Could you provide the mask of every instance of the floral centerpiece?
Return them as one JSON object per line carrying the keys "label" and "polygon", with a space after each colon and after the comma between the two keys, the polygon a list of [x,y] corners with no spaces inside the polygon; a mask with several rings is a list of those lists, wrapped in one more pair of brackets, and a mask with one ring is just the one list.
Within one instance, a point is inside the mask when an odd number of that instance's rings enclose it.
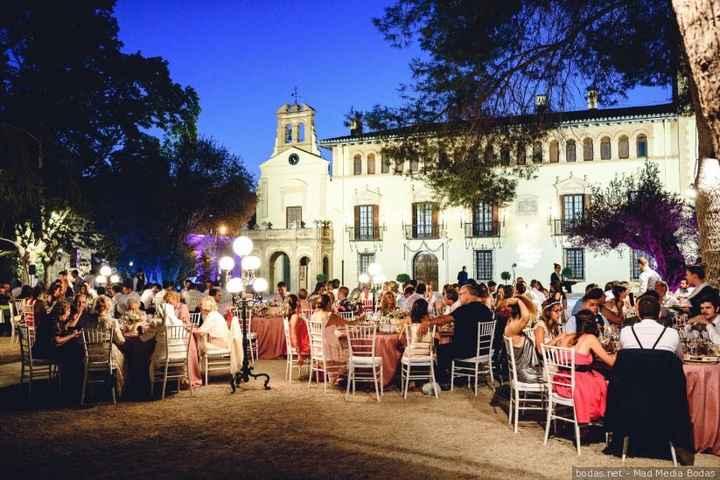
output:
{"label": "floral centerpiece", "polygon": [[409,313],[400,309],[394,309],[396,310],[380,314],[379,325],[379,330],[387,333],[396,332],[401,332],[406,322]]}

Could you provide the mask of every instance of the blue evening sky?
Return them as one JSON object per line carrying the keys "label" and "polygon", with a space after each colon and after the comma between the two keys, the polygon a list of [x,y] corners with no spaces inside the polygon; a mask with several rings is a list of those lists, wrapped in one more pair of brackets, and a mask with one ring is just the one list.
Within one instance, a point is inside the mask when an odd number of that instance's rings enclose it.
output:
{"label": "blue evening sky", "polygon": [[[391,0],[204,0],[118,0],[116,12],[120,29],[119,34],[127,52],[139,51],[146,56],[161,56],[168,61],[172,78],[183,85],[190,85],[198,91],[202,110],[199,125],[200,132],[215,139],[242,158],[252,175],[259,176],[258,166],[269,157],[273,146],[275,127],[274,113],[281,104],[291,101],[292,87],[297,86],[301,101],[314,107],[317,113],[316,124],[319,138],[349,134],[343,123],[344,115],[353,107],[360,110],[379,104],[394,105],[398,103],[397,86],[411,81],[409,61],[420,52],[415,48],[399,50],[391,47],[372,23],[372,18],[380,16]],[[643,88],[633,91],[621,106],[662,103],[668,100],[668,90]]]}

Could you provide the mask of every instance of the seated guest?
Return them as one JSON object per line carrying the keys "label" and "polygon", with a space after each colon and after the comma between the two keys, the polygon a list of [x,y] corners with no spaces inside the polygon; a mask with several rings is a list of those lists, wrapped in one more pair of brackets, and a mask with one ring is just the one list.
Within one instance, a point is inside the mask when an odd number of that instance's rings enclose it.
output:
{"label": "seated guest", "polygon": [[300,303],[300,307],[302,312],[307,312],[311,310],[311,306],[308,300],[309,292],[304,288],[300,288],[297,295]]}
{"label": "seated guest", "polygon": [[139,327],[143,325],[147,322],[147,316],[145,312],[140,309],[140,301],[136,299],[129,299],[128,304],[128,309],[121,319],[121,324],[123,333],[140,334]]}
{"label": "seated guest", "polygon": [[[182,325],[190,329],[192,325],[187,305],[182,303],[180,293],[172,291],[165,295],[166,304],[165,306],[166,312],[165,325],[177,326]],[[188,341],[190,342],[188,353],[188,371],[190,382],[192,387],[197,387],[202,385],[202,377],[198,357],[197,345],[192,334]]]}
{"label": "seated guest", "polygon": [[339,381],[339,377],[344,372],[348,359],[348,351],[345,343],[340,340],[345,335],[347,323],[343,318],[332,312],[332,305],[330,296],[326,294],[321,294],[319,298],[316,308],[311,318],[312,322],[320,322],[322,326],[323,351],[329,371],[328,373],[332,381]]}
{"label": "seated guest", "polygon": [[[606,408],[607,392],[607,385],[604,375],[592,369],[594,356],[610,367],[615,364],[616,354],[607,354],[598,338],[599,332],[595,317],[595,313],[589,310],[582,310],[576,314],[577,324],[577,342],[574,347],[575,353],[575,390],[573,396],[577,421],[581,424],[586,424],[604,417]],[[554,390],[561,396],[570,397],[571,392],[569,387],[555,385]]]}
{"label": "seated guest", "polygon": [[336,304],[337,306],[336,308],[337,312],[348,312],[353,310],[353,307],[348,298],[349,293],[349,289],[345,286],[341,286],[338,290],[338,296]]}
{"label": "seated guest", "polygon": [[281,281],[277,283],[276,288],[275,294],[271,298],[271,303],[275,305],[283,305],[286,299],[287,293],[287,287],[285,282]]}
{"label": "seated guest", "polygon": [[[181,296],[178,292],[172,291],[165,294],[165,301],[173,308],[171,313],[172,317],[176,318],[180,321],[182,325],[191,326],[190,315],[189,310],[187,306],[181,302]],[[170,324],[167,321],[166,324]]]}
{"label": "seated guest", "polygon": [[553,344],[553,340],[560,337],[560,323],[562,316],[563,309],[561,303],[552,299],[547,299],[542,306],[542,313],[540,318],[536,323],[533,331],[537,352],[541,353],[541,346],[545,344]]}
{"label": "seated guest", "polygon": [[380,311],[382,316],[388,315],[392,313],[397,310],[395,295],[392,291],[386,291],[382,296],[380,302]]}
{"label": "seated guest", "polygon": [[492,312],[483,302],[489,295],[487,288],[481,288],[478,284],[467,283],[461,287],[459,292],[462,305],[450,314],[437,317],[424,322],[419,334],[424,335],[430,325],[440,326],[454,321],[454,334],[451,343],[438,347],[438,367],[440,383],[444,390],[449,388],[447,375],[452,361],[457,358],[467,358],[476,356],[478,323],[483,322],[489,322],[493,320]]}
{"label": "seated guest", "polygon": [[124,383],[124,375],[125,359],[121,349],[125,342],[125,338],[120,328],[119,323],[112,315],[112,302],[107,296],[99,296],[95,303],[96,307],[97,327],[113,331],[113,342],[111,355],[114,363],[117,368],[115,380],[116,380],[116,388],[118,395],[122,394]]}
{"label": "seated guest", "polygon": [[530,298],[522,295],[512,298],[505,298],[503,307],[509,309],[509,317],[504,329],[504,335],[510,338],[513,352],[507,352],[508,356],[513,355],[515,362],[518,382],[527,383],[543,383],[543,375],[541,361],[533,345],[532,341],[524,331],[528,324],[531,317],[535,317],[534,303]]}
{"label": "seated guest", "polygon": [[703,330],[707,332],[710,340],[716,345],[720,345],[720,298],[716,297],[705,298],[700,305],[700,315],[691,319],[686,327],[687,332],[693,329],[698,330]]}
{"label": "seated guest", "polygon": [[679,286],[674,293],[675,298],[679,300],[682,299],[686,299],[692,293],[693,289],[691,286],[690,288],[687,278],[683,278],[680,282]]}
{"label": "seated guest", "polygon": [[433,342],[433,339],[428,332],[421,333],[420,328],[423,322],[429,321],[430,317],[428,309],[428,302],[424,299],[420,299],[414,302],[412,311],[410,312],[409,323],[406,323],[400,334],[400,339],[403,344],[406,340],[406,335],[409,335],[411,344],[420,343],[428,343]]}
{"label": "seated guest", "polygon": [[289,328],[291,344],[295,349],[298,355],[298,365],[302,365],[304,361],[310,354],[310,344],[307,325],[302,316],[299,299],[295,294],[289,294],[287,299],[289,322]]}
{"label": "seated guest", "polygon": [[620,349],[648,349],[652,350],[657,349],[670,351],[676,353],[681,356],[679,333],[675,329],[666,327],[659,323],[661,308],[660,304],[654,296],[646,294],[640,297],[637,301],[636,307],[640,321],[632,325],[622,328],[620,335]]}
{"label": "seated guest", "polygon": [[320,300],[320,296],[325,293],[325,284],[322,282],[317,282],[314,290],[308,299],[308,301],[312,308],[317,308],[317,304]]}
{"label": "seated guest", "polygon": [[145,311],[149,311],[154,305],[154,300],[155,296],[160,290],[160,286],[156,283],[151,285],[142,292],[140,299],[142,307]]}
{"label": "seated guest", "polygon": [[443,296],[443,309],[442,313],[445,315],[450,314],[461,305],[459,298],[458,291],[453,288],[448,288],[445,292]]}
{"label": "seated guest", "polygon": [[[423,295],[418,293],[416,290],[416,288],[411,285],[405,288],[403,297],[400,304],[400,308],[408,312],[410,312],[412,308],[412,304],[418,299],[423,298]],[[424,284],[420,283],[419,286],[424,290]]]}
{"label": "seated guest", "polygon": [[77,329],[92,328],[97,325],[97,317],[90,309],[88,305],[88,299],[86,295],[80,293],[75,296],[72,307],[71,319],[68,325]]}
{"label": "seated guest", "polygon": [[687,297],[689,313],[689,317],[696,317],[700,315],[700,305],[704,299],[718,296],[718,290],[711,286],[705,282],[705,268],[701,265],[691,265],[686,268],[686,278],[690,286],[693,286],[693,291]]}
{"label": "seated guest", "polygon": [[123,283],[122,288],[122,296],[120,300],[116,305],[117,311],[118,316],[122,316],[128,309],[128,301],[131,299],[140,302],[140,296],[134,291],[133,286],[133,279],[128,279]]}
{"label": "seated guest", "polygon": [[80,331],[68,328],[67,324],[70,318],[71,304],[63,299],[58,299],[49,314],[40,317],[36,327],[37,334],[35,343],[32,348],[34,358],[51,360],[60,366],[62,373],[62,386],[64,395],[67,400],[73,403],[78,401],[84,368],[84,350]]}
{"label": "seated guest", "polygon": [[635,315],[634,314],[628,298],[628,290],[626,286],[619,284],[614,284],[610,290],[612,297],[611,299],[606,301],[600,305],[600,311],[605,318],[611,323],[618,326],[622,326],[626,317]]}
{"label": "seated guest", "polygon": [[217,305],[213,297],[207,296],[202,299],[200,306],[203,319],[202,326],[198,328],[198,331],[204,333],[207,337],[206,345],[208,350],[212,350],[214,347],[224,349],[230,348],[229,341],[229,331],[227,322],[217,310]]}
{"label": "seated guest", "polygon": [[189,312],[196,313],[199,309],[199,305],[201,300],[203,296],[192,281],[187,280],[185,283],[186,288],[184,293],[182,295],[183,300],[187,306]]}
{"label": "seated guest", "polygon": [[666,308],[670,308],[679,306],[679,302],[677,300],[673,295],[669,294],[669,289],[667,283],[664,281],[658,281],[655,285],[655,290],[658,294],[661,307]]}
{"label": "seated guest", "polygon": [[[600,307],[604,302],[605,298],[604,291],[600,288],[595,287],[589,290],[578,303],[580,304],[580,308],[576,309],[577,305],[573,308],[573,312],[581,310],[590,310],[595,314],[596,322],[602,327],[605,323],[604,319],[599,312]],[[574,313],[565,326],[565,333],[575,333],[577,330],[577,324]]]}

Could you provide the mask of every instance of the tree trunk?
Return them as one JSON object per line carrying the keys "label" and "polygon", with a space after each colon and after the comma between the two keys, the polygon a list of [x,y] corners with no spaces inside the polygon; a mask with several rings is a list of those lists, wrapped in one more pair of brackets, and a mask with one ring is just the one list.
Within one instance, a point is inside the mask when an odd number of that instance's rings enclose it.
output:
{"label": "tree trunk", "polygon": [[672,0],[672,2],[690,69],[690,90],[698,128],[699,159],[696,180],[697,197],[696,208],[700,239],[700,249],[703,262],[706,266],[708,281],[717,285],[720,278],[720,164],[717,159],[717,153],[720,149],[720,0]]}

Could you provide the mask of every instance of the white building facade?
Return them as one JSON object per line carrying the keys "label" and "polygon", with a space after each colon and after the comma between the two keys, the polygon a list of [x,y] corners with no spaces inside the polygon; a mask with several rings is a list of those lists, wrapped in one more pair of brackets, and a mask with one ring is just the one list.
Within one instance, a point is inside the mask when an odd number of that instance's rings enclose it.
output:
{"label": "white building facade", "polygon": [[[436,288],[455,281],[461,266],[466,266],[470,278],[500,282],[502,272],[548,284],[553,262],[570,268],[581,290],[588,281],[603,285],[607,281],[632,279],[638,275],[635,258],[640,253],[625,249],[603,255],[569,244],[564,228],[583,212],[592,185],[606,185],[614,176],[638,171],[646,159],[658,163],[662,182],[668,190],[685,194],[693,180],[697,143],[694,117],[676,114],[672,105],[607,109],[591,109],[564,114],[565,121],[540,144],[528,147],[525,161],[538,163],[536,179],[519,181],[515,200],[504,206],[479,205],[475,208],[442,208],[422,180],[406,175],[419,166],[405,161],[402,172],[382,158],[382,147],[390,138],[382,132],[317,140],[314,123],[315,112],[309,105],[283,105],[277,112],[277,133],[272,157],[261,165],[256,216],[257,228],[247,233],[255,241],[255,253],[263,260],[262,274],[274,285],[282,279],[293,290],[312,287],[320,274],[326,279],[339,278],[344,285],[356,286],[359,276],[371,262],[380,263],[388,280],[403,272]],[[320,147],[330,150],[331,162],[321,157]],[[518,162],[514,151],[508,161]]]}

